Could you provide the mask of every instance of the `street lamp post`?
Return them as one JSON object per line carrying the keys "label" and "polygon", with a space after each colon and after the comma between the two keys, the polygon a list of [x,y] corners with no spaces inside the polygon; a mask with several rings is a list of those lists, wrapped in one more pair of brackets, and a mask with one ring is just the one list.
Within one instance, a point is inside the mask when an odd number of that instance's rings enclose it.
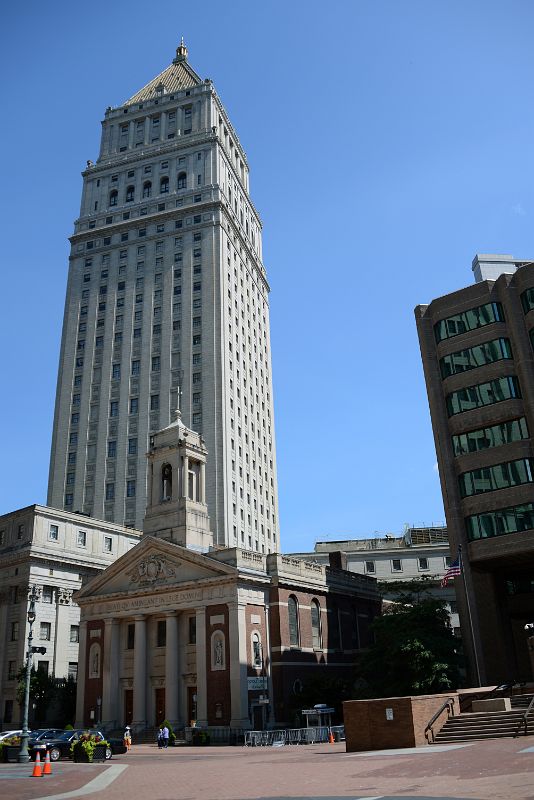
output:
{"label": "street lamp post", "polygon": [[32,629],[36,618],[35,607],[35,602],[37,598],[36,586],[32,586],[29,598],[30,604],[27,615],[29,625],[28,642],[28,647],[26,655],[26,668],[25,685],[23,709],[23,728],[21,736],[21,744],[18,759],[18,763],[26,763],[30,758],[28,750],[28,740],[29,736],[28,721],[30,685],[33,649],[32,645],[33,633]]}

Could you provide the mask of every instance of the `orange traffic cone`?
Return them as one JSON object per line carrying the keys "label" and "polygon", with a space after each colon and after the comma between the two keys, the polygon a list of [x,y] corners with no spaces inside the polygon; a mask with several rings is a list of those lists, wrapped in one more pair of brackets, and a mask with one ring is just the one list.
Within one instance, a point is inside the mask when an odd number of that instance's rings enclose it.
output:
{"label": "orange traffic cone", "polygon": [[49,751],[47,750],[46,752],[44,766],[42,774],[45,775],[51,775],[52,771]]}
{"label": "orange traffic cone", "polygon": [[329,731],[328,740],[329,744],[334,744],[334,737],[332,731]]}
{"label": "orange traffic cone", "polygon": [[36,754],[33,771],[32,773],[32,777],[41,777],[42,775],[42,768],[40,758],[40,752],[38,751],[37,750]]}

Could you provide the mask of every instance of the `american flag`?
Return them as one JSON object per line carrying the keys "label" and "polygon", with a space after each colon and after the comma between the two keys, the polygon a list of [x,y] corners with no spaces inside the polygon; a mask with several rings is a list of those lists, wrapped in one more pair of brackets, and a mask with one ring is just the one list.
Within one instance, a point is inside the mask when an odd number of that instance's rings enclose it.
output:
{"label": "american flag", "polygon": [[459,553],[455,561],[451,563],[446,572],[441,582],[441,587],[446,587],[450,579],[462,574],[461,554]]}

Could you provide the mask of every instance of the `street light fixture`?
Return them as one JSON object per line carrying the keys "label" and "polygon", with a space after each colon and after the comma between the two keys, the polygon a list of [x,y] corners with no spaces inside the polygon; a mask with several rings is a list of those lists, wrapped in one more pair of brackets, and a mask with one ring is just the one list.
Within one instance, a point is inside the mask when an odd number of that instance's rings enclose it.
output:
{"label": "street light fixture", "polygon": [[46,652],[46,648],[34,648],[32,645],[33,633],[32,629],[36,618],[35,607],[35,603],[38,597],[36,587],[32,585],[29,598],[30,604],[27,614],[27,619],[29,624],[28,643],[28,647],[26,655],[26,667],[25,686],[23,708],[23,728],[21,736],[21,744],[18,759],[18,763],[25,763],[31,759],[28,750],[28,740],[29,736],[28,723],[29,702],[32,661],[33,652]]}

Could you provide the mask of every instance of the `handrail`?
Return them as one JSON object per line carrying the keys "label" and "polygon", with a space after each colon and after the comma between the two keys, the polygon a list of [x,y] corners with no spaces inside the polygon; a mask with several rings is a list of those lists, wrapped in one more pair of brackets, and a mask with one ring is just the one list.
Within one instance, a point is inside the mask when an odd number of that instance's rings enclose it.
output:
{"label": "handrail", "polygon": [[510,681],[498,685],[488,691],[465,694],[459,696],[459,703],[460,711],[462,712],[472,704],[473,700],[484,699],[488,699],[495,695],[498,692],[508,690],[511,698],[513,695],[513,689],[517,686],[523,686],[525,682],[515,681]]}
{"label": "handrail", "polygon": [[527,709],[523,715],[520,721],[516,731],[514,735],[514,738],[518,736],[521,728],[524,724],[525,731],[524,729],[524,735],[527,735],[528,731],[528,717],[534,705],[534,695],[531,700]]}
{"label": "handrail", "polygon": [[426,726],[424,732],[425,737],[430,745],[429,737],[427,735],[429,731],[432,738],[432,742],[435,742],[435,737],[433,727],[434,724],[445,709],[447,709],[448,717],[454,716],[454,697],[449,697],[440,707],[438,710],[429,721]]}

